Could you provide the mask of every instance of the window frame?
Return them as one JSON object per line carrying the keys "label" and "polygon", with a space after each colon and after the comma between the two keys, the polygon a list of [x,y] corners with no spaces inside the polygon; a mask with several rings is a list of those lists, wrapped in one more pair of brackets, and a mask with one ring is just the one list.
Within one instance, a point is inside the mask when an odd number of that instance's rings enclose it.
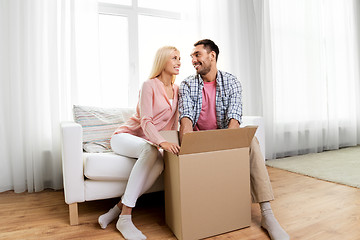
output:
{"label": "window frame", "polygon": [[140,69],[139,62],[139,25],[138,16],[142,15],[156,17],[171,19],[181,20],[181,13],[177,12],[154,9],[138,7],[138,0],[132,0],[132,6],[125,5],[108,3],[100,2],[98,4],[98,15],[103,14],[120,16],[128,18],[128,27],[129,31],[128,34],[129,50],[128,54],[129,58],[129,69],[128,92],[128,106],[136,106],[138,99],[138,95],[136,94],[139,90],[139,74]]}

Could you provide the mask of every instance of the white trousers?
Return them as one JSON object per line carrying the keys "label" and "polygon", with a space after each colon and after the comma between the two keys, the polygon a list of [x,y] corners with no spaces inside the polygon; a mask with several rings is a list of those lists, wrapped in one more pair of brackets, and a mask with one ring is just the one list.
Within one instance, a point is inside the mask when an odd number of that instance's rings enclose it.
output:
{"label": "white trousers", "polygon": [[115,135],[111,139],[111,147],[114,152],[121,155],[133,158],[137,158],[137,160],[133,167],[129,177],[125,192],[122,197],[122,203],[129,207],[135,207],[138,197],[145,192],[151,187],[162,172],[164,168],[163,159],[160,153],[157,148],[147,142],[143,139],[139,137],[126,133],[120,133]]}

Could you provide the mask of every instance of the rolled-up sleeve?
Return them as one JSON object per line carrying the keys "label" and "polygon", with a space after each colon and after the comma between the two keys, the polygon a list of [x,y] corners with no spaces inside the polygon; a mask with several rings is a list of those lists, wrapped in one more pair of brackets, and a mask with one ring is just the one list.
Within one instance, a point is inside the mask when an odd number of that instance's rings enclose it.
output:
{"label": "rolled-up sleeve", "polygon": [[189,118],[194,124],[194,103],[191,98],[190,86],[189,86],[188,82],[184,81],[180,84],[179,93],[179,121],[183,118],[185,117]]}
{"label": "rolled-up sleeve", "polygon": [[240,83],[237,79],[236,76],[229,81],[229,106],[226,119],[227,125],[228,125],[231,119],[236,119],[241,125],[242,121],[242,88]]}

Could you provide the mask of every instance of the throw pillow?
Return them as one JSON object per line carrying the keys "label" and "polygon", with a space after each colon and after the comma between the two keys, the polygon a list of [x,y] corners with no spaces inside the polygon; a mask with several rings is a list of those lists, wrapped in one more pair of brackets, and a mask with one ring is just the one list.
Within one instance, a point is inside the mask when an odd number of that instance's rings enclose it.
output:
{"label": "throw pillow", "polygon": [[74,105],[73,110],[74,118],[75,122],[79,123],[83,129],[83,147],[84,151],[89,152],[102,152],[111,151],[110,143],[110,139],[114,131],[122,124],[134,114],[135,109],[131,108],[102,108],[98,107],[84,106]]}

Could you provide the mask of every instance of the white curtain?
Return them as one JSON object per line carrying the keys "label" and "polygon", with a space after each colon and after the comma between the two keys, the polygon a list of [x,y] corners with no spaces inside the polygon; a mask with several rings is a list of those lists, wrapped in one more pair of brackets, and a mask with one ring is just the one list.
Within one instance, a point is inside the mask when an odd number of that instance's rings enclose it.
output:
{"label": "white curtain", "polygon": [[266,159],[321,151],[360,144],[359,55],[359,39],[357,30],[360,26],[357,16],[359,12],[359,3],[355,1],[327,0],[247,0],[241,1],[229,0],[227,1],[200,1],[199,12],[201,37],[209,37],[214,39],[220,46],[219,68],[233,73],[239,77],[243,87],[244,115],[261,115],[265,118],[266,132]]}
{"label": "white curtain", "polygon": [[0,0],[0,91],[1,95],[0,110],[0,192],[11,190],[17,192],[30,191],[40,191],[46,188],[62,189],[62,181],[60,130],[59,125],[61,121],[72,119],[71,109],[73,103],[79,102],[82,98],[78,90],[83,87],[84,82],[88,82],[89,90],[95,89],[94,85],[97,79],[97,27],[97,2],[88,0]]}
{"label": "white curtain", "polygon": [[272,94],[263,97],[263,106],[272,112],[265,114],[266,120],[272,122],[272,128],[267,129],[268,141],[274,143],[267,154],[268,158],[281,157],[340,148],[341,147],[359,145],[360,120],[359,83],[359,54],[357,30],[359,26],[356,17],[356,1],[326,0],[306,0],[302,1],[292,0],[283,1],[275,0],[270,2],[266,9],[269,13],[268,17],[269,35],[263,35],[264,41],[268,41],[271,51],[271,58],[265,59],[271,62],[271,78],[264,78],[263,84],[272,86]]}
{"label": "white curtain", "polygon": [[194,41],[204,38],[210,38],[219,46],[220,51],[217,68],[231,73],[238,77],[242,85],[243,91],[243,111],[244,115],[262,115],[262,102],[260,72],[260,49],[261,39],[259,36],[261,29],[261,18],[261,14],[255,14],[258,9],[262,7],[262,0],[228,0],[224,1],[214,0],[198,0],[197,22],[199,35]]}

